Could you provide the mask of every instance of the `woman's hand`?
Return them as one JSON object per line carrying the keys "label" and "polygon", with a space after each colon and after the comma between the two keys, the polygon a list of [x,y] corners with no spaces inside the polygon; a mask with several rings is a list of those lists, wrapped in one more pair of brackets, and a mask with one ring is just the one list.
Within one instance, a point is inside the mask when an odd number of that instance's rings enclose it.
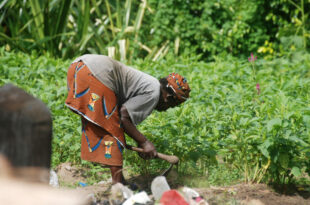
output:
{"label": "woman's hand", "polygon": [[140,144],[139,143],[139,147],[143,148],[144,153],[139,153],[139,156],[144,159],[146,160],[149,159],[155,158],[157,156],[157,152],[155,146],[150,141],[146,140],[144,143]]}
{"label": "woman's hand", "polygon": [[121,119],[122,125],[126,134],[136,141],[140,148],[142,148],[144,152],[138,154],[144,159],[149,159],[153,158],[157,156],[157,152],[154,145],[149,141],[147,139],[136,127],[132,122],[130,118],[129,114],[125,106],[122,106],[120,110],[121,115]]}

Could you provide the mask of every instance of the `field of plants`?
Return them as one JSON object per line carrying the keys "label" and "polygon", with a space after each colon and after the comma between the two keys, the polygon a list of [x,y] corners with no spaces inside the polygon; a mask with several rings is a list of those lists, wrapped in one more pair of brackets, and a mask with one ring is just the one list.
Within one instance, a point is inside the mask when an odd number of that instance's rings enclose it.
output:
{"label": "field of plants", "polygon": [[[62,170],[69,164],[75,170],[83,170],[86,183],[94,187],[97,181],[108,180],[110,172],[98,165],[81,160],[80,155],[81,125],[79,116],[71,112],[64,104],[67,95],[66,74],[71,61],[81,55],[89,53],[106,55],[158,78],[166,76],[172,72],[177,72],[186,77],[191,88],[190,99],[180,106],[163,112],[155,111],[137,128],[153,142],[159,152],[176,155],[181,159],[179,165],[173,169],[178,177],[174,180],[176,184],[203,188],[215,186],[221,186],[217,189],[203,191],[219,199],[215,204],[226,204],[226,196],[238,189],[243,193],[238,195],[246,199],[251,192],[255,196],[262,196],[267,204],[308,204],[310,197],[310,46],[310,0],[167,0],[52,0],[48,1],[36,0],[3,0],[0,4],[0,86],[9,83],[14,84],[43,101],[51,111],[53,121],[52,168]],[[142,160],[135,152],[124,150],[124,171],[131,177],[151,178],[169,166],[164,160]],[[285,195],[278,195],[268,191],[267,187],[279,187],[285,191],[297,191],[292,203]],[[127,143],[135,145],[134,141],[127,136]],[[229,192],[222,186],[233,186]],[[218,190],[224,190],[221,195]]]}
{"label": "field of plants", "polygon": [[[136,59],[131,65],[158,78],[172,72],[178,72],[187,77],[192,90],[190,99],[183,105],[162,113],[154,111],[138,128],[156,145],[158,151],[179,156],[181,162],[177,170],[185,175],[200,175],[210,182],[217,183],[225,183],[235,180],[241,180],[245,182],[260,182],[281,184],[294,183],[309,183],[310,165],[310,70],[310,54],[301,52],[295,52],[283,57],[265,60],[253,54],[244,59],[229,57],[225,59],[218,58],[213,62],[205,62],[194,56],[183,55],[176,58],[172,55],[167,55],[165,59],[158,61]],[[30,55],[19,52],[6,52],[3,46],[0,50],[0,86],[9,83],[15,84],[43,101],[50,108],[53,119],[53,151],[52,162],[54,167],[63,162],[71,162],[77,165],[83,165],[91,167],[94,171],[94,175],[99,168],[88,163],[80,161],[80,140],[81,130],[79,118],[64,106],[66,95],[66,71],[72,59],[67,60],[55,59],[48,55],[40,56],[34,52]],[[168,165],[158,160],[143,161],[137,155],[126,151],[125,156],[125,166],[136,172],[155,172]],[[130,139],[129,143],[134,144]]]}

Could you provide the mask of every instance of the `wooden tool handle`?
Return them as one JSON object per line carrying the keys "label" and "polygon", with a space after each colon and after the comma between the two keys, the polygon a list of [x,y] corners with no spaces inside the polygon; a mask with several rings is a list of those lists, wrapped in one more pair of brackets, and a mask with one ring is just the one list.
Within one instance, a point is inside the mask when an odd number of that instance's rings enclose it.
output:
{"label": "wooden tool handle", "polygon": [[[157,156],[155,156],[161,159],[165,160],[172,164],[177,164],[179,160],[180,159],[176,156],[172,155],[168,155],[157,152]],[[128,150],[129,149],[137,152],[143,153],[143,149],[141,148],[135,147],[128,145],[126,146]]]}

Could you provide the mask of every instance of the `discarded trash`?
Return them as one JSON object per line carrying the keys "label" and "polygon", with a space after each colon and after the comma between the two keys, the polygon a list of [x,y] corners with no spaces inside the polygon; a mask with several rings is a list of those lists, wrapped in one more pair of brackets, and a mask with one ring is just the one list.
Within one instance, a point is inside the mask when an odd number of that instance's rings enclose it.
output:
{"label": "discarded trash", "polygon": [[151,199],[150,199],[145,191],[138,193],[132,196],[123,203],[123,205],[127,205],[142,204],[146,204],[147,202],[151,202]]}
{"label": "discarded trash", "polygon": [[169,190],[169,191],[164,192],[160,200],[161,205],[189,205],[188,201],[187,203],[186,200],[175,190]]}
{"label": "discarded trash", "polygon": [[152,181],[151,188],[152,193],[155,199],[155,200],[159,200],[162,197],[163,193],[171,189],[170,188],[170,187],[166,180],[167,179],[163,176],[159,176],[157,177]]}
{"label": "discarded trash", "polygon": [[86,183],[80,182],[78,184],[83,187],[86,187],[88,185]]}
{"label": "discarded trash", "polygon": [[139,189],[138,185],[134,183],[129,183],[128,185],[131,190],[136,191]]}
{"label": "discarded trash", "polygon": [[183,187],[182,192],[183,190],[184,194],[187,194],[185,195],[191,198],[195,197],[199,197],[200,196],[199,193],[192,189],[188,187]]}
{"label": "discarded trash", "polygon": [[112,199],[117,199],[121,201],[123,201],[131,197],[132,195],[133,197],[133,191],[128,188],[122,184],[121,183],[117,183],[113,185],[111,189],[111,193]]}
{"label": "discarded trash", "polygon": [[50,178],[49,185],[51,185],[53,187],[59,187],[58,178],[58,177],[55,171],[51,169],[50,172]]}
{"label": "discarded trash", "polygon": [[192,189],[187,187],[183,187],[182,192],[186,201],[191,205],[208,205],[208,204],[203,198],[203,197],[199,195],[199,193]]}

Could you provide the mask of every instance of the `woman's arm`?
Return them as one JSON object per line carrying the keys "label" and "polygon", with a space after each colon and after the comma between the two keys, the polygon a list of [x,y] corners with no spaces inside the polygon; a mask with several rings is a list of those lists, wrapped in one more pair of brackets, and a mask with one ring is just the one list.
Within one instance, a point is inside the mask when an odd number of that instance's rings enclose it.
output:
{"label": "woman's arm", "polygon": [[139,147],[143,148],[144,149],[144,153],[148,156],[145,158],[152,158],[156,156],[157,154],[157,152],[153,143],[148,140],[136,127],[132,122],[130,118],[129,114],[125,106],[122,106],[120,110],[121,118],[122,125],[126,134],[132,138],[138,143]]}

